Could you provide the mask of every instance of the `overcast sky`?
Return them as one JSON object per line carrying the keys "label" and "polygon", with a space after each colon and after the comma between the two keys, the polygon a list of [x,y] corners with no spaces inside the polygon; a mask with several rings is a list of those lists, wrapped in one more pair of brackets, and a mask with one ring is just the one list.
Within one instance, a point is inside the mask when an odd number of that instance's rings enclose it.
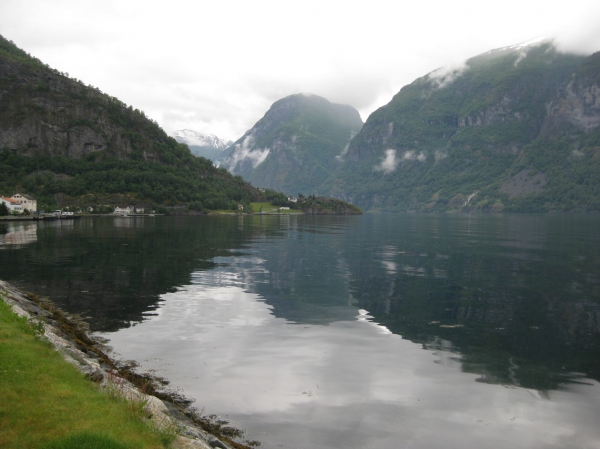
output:
{"label": "overcast sky", "polygon": [[596,0],[505,0],[497,2],[462,0],[389,1],[381,0],[358,1],[296,0],[259,1],[237,0],[200,1],[76,0],[0,0],[0,34],[49,65],[144,111],[168,132],[187,128],[235,140],[261,118],[273,102],[288,95],[301,92],[321,95],[333,102],[348,104],[357,108],[365,121],[371,112],[390,101],[402,86],[439,67],[457,63],[488,50],[518,43],[542,36],[555,36],[563,48],[588,53],[600,50],[600,1]]}

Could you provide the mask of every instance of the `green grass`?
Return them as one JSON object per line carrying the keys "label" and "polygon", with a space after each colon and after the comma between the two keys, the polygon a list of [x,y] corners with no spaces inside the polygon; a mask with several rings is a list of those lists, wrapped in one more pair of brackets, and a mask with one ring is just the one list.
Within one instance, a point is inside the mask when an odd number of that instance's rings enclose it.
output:
{"label": "green grass", "polygon": [[262,212],[267,213],[283,213],[294,214],[303,213],[300,211],[291,209],[289,210],[280,210],[279,207],[269,202],[252,202],[251,205],[254,213],[260,213],[262,208]]}
{"label": "green grass", "polygon": [[272,203],[268,202],[252,202],[251,204],[253,212],[257,213],[261,212],[261,206],[263,212],[275,212],[278,210],[278,206],[274,206]]}
{"label": "green grass", "polygon": [[2,397],[0,401],[0,448],[39,449],[115,449],[164,448],[161,434],[151,429],[150,425],[142,420],[141,414],[123,399],[103,394],[96,385],[86,380],[76,368],[64,361],[62,357],[50,344],[39,337],[39,330],[24,318],[17,316],[0,298],[0,390]]}
{"label": "green grass", "polygon": [[123,444],[111,437],[91,432],[83,432],[81,433],[72,435],[56,440],[49,444],[43,446],[43,449],[127,449],[132,446]]}

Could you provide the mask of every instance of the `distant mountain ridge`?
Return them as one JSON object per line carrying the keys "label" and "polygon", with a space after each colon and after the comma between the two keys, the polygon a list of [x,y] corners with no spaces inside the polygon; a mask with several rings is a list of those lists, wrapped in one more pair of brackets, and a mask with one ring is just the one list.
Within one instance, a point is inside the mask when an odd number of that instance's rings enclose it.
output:
{"label": "distant mountain ridge", "polygon": [[600,52],[587,57],[559,52],[549,41],[533,45],[504,47],[472,58],[460,67],[439,69],[402,88],[389,103],[373,113],[350,143],[342,165],[319,189],[369,210],[406,211],[600,211]]}
{"label": "distant mountain ridge", "polygon": [[233,141],[222,139],[213,134],[206,134],[196,131],[188,129],[173,131],[173,135],[176,140],[181,143],[187,144],[193,154],[197,156],[205,157],[214,161],[216,161],[222,157],[222,152],[232,145]]}
{"label": "distant mountain ridge", "polygon": [[227,150],[227,156],[220,165],[234,174],[242,176],[254,185],[263,188],[273,188],[294,196],[300,192],[315,193],[318,186],[327,179],[339,165],[338,156],[342,155],[351,139],[362,128],[362,121],[357,110],[350,106],[331,103],[324,98],[309,94],[296,94],[284,98],[274,103],[262,118]]}
{"label": "distant mountain ridge", "polygon": [[227,149],[234,142],[232,141],[222,139],[213,134],[205,134],[197,131],[186,129],[173,132],[173,135],[178,142],[196,146],[206,147],[210,147],[221,150]]}

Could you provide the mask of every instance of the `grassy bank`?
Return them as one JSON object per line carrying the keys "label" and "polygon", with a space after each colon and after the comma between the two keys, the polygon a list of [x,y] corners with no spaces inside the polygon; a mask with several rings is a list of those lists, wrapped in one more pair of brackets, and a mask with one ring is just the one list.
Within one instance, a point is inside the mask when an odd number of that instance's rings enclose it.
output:
{"label": "grassy bank", "polygon": [[253,212],[256,213],[264,212],[265,213],[277,213],[298,214],[302,214],[302,212],[298,210],[290,209],[285,209],[281,210],[279,206],[276,206],[269,202],[252,202],[251,204]]}
{"label": "grassy bank", "polygon": [[128,402],[116,395],[107,395],[100,392],[96,385],[89,381],[74,367],[65,361],[48,342],[39,337],[40,329],[13,313],[9,306],[0,299],[0,391],[2,395],[0,402],[0,448],[38,449],[107,449],[164,448],[173,437],[153,430],[148,423],[142,420],[141,405]]}

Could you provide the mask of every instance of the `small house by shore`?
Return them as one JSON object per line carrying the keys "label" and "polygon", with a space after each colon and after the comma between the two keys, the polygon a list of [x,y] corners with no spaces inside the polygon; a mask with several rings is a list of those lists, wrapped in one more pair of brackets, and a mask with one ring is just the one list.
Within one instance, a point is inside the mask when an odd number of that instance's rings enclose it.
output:
{"label": "small house by shore", "polygon": [[121,206],[116,206],[113,213],[116,214],[120,215],[127,214],[143,214],[146,208],[142,205],[130,206],[132,205],[119,205]]}
{"label": "small house by shore", "polygon": [[29,212],[37,212],[37,200],[31,196],[26,194],[16,193],[10,198],[16,201],[23,206],[23,212],[26,208]]}
{"label": "small house by shore", "polygon": [[23,206],[18,201],[11,198],[5,197],[0,197],[0,203],[4,204],[7,208],[10,214],[21,214],[25,211],[24,210]]}

